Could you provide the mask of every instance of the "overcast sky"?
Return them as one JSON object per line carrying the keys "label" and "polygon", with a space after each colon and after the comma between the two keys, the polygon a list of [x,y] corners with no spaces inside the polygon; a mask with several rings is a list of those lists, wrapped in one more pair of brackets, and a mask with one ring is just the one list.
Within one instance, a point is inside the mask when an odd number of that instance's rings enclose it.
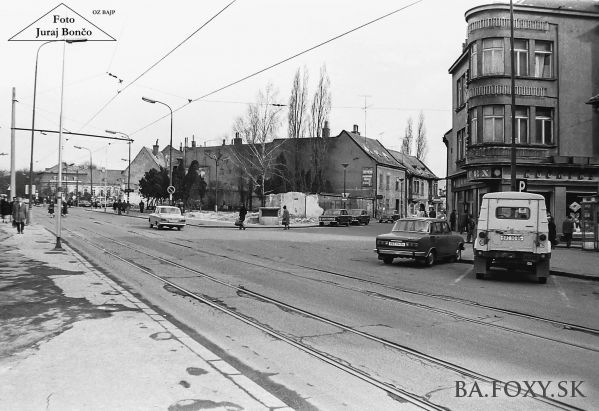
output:
{"label": "overcast sky", "polygon": [[[156,1],[152,0],[104,1],[72,0],[64,3],[90,22],[84,25],[100,38],[113,37],[116,41],[92,41],[66,46],[63,128],[72,132],[106,135],[105,129],[121,131],[133,137],[132,154],[136,154],[142,146],[151,146],[158,138],[161,149],[169,142],[169,118],[152,123],[169,112],[164,105],[143,103],[142,96],[162,101],[174,109],[187,105],[174,114],[173,146],[178,147],[185,137],[210,145],[232,137],[232,124],[270,81],[278,91],[280,104],[288,103],[294,72],[301,67],[310,72],[309,90],[313,93],[321,66],[325,64],[331,81],[332,103],[330,125],[332,136],[358,123],[361,132],[380,140],[386,147],[398,149],[408,117],[417,118],[420,111],[424,111],[429,150],[426,162],[439,177],[445,176],[445,148],[441,140],[444,133],[451,128],[451,79],[447,70],[459,55],[466,36],[465,11],[474,6],[492,2],[477,0],[424,0],[388,17],[206,98],[186,105],[188,99],[195,99],[367,22],[412,3],[408,1],[306,0],[238,0],[147,73],[142,74],[226,6],[231,0],[195,1],[187,0]],[[0,152],[10,153],[11,99],[12,87],[17,88],[16,127],[31,128],[35,58],[40,42],[8,40],[61,3],[50,0],[1,1],[0,52],[2,59],[0,82]],[[36,112],[36,129],[59,130],[62,43],[51,43],[42,47],[39,57]],[[64,144],[63,161],[78,163],[89,161],[89,152],[72,148],[78,144],[92,150],[94,164],[120,170],[126,166],[127,145],[89,137],[70,137]],[[42,169],[58,162],[58,136],[36,134],[34,169]],[[16,169],[28,168],[30,155],[30,132],[17,131]],[[0,156],[0,170],[10,169],[10,156]],[[39,21],[20,37],[35,35],[35,27],[46,27]],[[115,12],[111,14],[94,14],[94,10]],[[278,135],[287,137],[284,125]],[[368,107],[365,121],[364,94]],[[282,112],[285,125],[287,112],[283,107]]]}

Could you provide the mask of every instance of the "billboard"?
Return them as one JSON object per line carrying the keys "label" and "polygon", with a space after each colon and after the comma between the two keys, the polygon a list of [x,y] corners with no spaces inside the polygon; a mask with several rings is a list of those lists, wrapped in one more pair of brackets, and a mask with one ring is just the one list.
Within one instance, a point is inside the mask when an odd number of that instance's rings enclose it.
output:
{"label": "billboard", "polygon": [[372,187],[373,185],[373,168],[371,167],[364,167],[362,170],[362,187]]}

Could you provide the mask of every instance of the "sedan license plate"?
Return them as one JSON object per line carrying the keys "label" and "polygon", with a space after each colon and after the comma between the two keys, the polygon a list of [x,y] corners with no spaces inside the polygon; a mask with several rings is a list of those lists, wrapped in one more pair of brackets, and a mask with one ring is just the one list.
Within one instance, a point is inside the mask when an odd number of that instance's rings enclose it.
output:
{"label": "sedan license plate", "polygon": [[405,242],[395,241],[390,241],[389,243],[389,247],[390,246],[405,247]]}
{"label": "sedan license plate", "polygon": [[525,238],[521,235],[501,235],[500,238],[503,241],[523,241],[524,239]]}

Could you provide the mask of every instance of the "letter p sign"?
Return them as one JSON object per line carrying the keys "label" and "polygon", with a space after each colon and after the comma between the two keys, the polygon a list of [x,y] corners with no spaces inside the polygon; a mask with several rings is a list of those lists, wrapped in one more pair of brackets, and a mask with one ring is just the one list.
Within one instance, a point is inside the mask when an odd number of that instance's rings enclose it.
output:
{"label": "letter p sign", "polygon": [[525,179],[517,179],[516,181],[517,191],[520,192],[527,192],[527,180]]}

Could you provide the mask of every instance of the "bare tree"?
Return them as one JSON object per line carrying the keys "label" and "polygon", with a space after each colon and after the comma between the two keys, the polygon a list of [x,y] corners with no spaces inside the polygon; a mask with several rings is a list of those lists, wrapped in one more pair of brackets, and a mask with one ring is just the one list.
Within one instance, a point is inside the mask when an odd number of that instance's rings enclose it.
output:
{"label": "bare tree", "polygon": [[233,163],[249,181],[251,187],[260,187],[261,203],[264,204],[265,192],[265,180],[275,172],[277,151],[285,140],[275,143],[273,141],[281,124],[280,115],[281,108],[274,105],[278,94],[270,82],[264,90],[258,93],[257,102],[249,105],[246,115],[236,119],[233,128],[244,139],[247,144],[238,146],[229,146],[229,158]]}
{"label": "bare tree", "polygon": [[411,117],[409,117],[407,123],[405,130],[404,138],[402,139],[401,150],[402,153],[407,155],[411,155],[412,148],[413,134],[413,121]]}
{"label": "bare tree", "polygon": [[321,68],[319,81],[312,101],[310,121],[310,135],[313,137],[321,137],[324,124],[328,119],[330,113],[332,100],[330,89],[330,80],[326,71],[326,67],[324,64]]}
{"label": "bare tree", "polygon": [[294,77],[292,89],[288,107],[288,137],[294,139],[291,147],[293,151],[293,170],[292,189],[295,191],[304,191],[304,185],[301,177],[299,168],[300,162],[300,143],[299,139],[305,137],[308,122],[307,103],[307,94],[308,74],[306,68],[303,73],[298,69]]}
{"label": "bare tree", "polygon": [[426,132],[426,128],[424,122],[424,115],[422,110],[419,115],[416,134],[416,156],[420,161],[425,161],[428,150],[427,143]]}

